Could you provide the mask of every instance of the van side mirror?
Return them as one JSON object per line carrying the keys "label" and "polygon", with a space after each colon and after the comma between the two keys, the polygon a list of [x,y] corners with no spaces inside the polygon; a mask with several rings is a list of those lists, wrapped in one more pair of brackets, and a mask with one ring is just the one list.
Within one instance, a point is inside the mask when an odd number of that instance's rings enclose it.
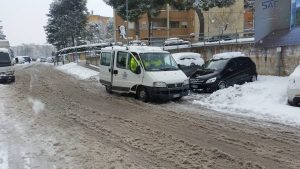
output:
{"label": "van side mirror", "polygon": [[177,65],[179,69],[182,69],[181,65],[179,64]]}
{"label": "van side mirror", "polygon": [[137,74],[141,74],[141,67],[139,66],[137,66],[135,74],[136,73]]}

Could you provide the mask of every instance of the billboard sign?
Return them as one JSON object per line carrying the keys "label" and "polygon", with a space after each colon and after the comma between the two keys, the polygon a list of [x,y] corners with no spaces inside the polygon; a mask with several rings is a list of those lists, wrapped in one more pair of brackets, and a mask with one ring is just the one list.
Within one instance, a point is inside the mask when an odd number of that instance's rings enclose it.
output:
{"label": "billboard sign", "polygon": [[272,32],[276,30],[285,29],[289,29],[291,26],[291,14],[292,0],[256,0],[255,3],[255,43],[259,42],[265,37]]}

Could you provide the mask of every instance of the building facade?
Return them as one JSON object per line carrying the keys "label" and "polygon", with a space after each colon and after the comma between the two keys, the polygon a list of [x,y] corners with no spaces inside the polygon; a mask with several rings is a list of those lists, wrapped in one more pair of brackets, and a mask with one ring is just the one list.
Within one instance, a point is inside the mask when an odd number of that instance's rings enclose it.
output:
{"label": "building facade", "polygon": [[[163,10],[162,9],[160,14],[152,19],[152,23],[149,22],[146,14],[141,16],[138,24],[129,22],[127,32],[127,36],[129,40],[141,39],[142,40],[149,40],[153,41],[158,40],[162,40],[173,37],[183,38],[182,39],[194,41],[198,41],[199,37],[200,24],[197,13],[193,10],[180,11],[168,6]],[[213,8],[208,11],[203,13],[204,17],[204,34],[200,35],[205,38],[220,34],[221,32],[225,34],[235,34],[244,31],[245,25],[245,16],[244,1],[236,1],[236,3],[230,7],[224,8]],[[127,22],[124,20],[114,12],[115,30],[115,41],[127,42],[120,35],[118,28],[122,25],[127,28]],[[139,27],[139,36],[137,36],[137,27]],[[152,25],[150,31],[148,28],[149,23]]]}

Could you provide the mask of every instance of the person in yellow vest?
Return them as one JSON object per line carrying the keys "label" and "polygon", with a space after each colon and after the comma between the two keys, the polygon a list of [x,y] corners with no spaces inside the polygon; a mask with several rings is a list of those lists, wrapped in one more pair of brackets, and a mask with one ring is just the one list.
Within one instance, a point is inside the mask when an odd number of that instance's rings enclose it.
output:
{"label": "person in yellow vest", "polygon": [[130,58],[130,69],[132,72],[136,72],[138,65],[137,61],[135,60],[133,54]]}

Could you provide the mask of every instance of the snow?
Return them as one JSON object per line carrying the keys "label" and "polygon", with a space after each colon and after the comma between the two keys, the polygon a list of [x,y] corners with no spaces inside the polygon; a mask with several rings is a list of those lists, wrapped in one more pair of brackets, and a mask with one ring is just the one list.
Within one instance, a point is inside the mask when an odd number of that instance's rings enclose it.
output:
{"label": "snow", "polygon": [[291,77],[300,77],[300,65],[298,66],[297,66],[293,73],[289,76]]}
{"label": "snow", "polygon": [[241,43],[247,43],[252,42],[250,43],[254,42],[254,38],[238,38],[240,39],[236,39],[225,41],[223,40],[219,42],[220,41],[214,42],[201,42],[193,43],[192,45],[193,47],[204,46],[216,45],[220,43],[221,44],[226,44]]}
{"label": "snow", "polygon": [[288,82],[288,77],[263,76],[259,76],[258,81],[241,85],[237,85],[221,90],[219,90],[207,96],[203,95],[192,95],[192,104],[204,106],[204,107],[215,110],[219,112],[234,114],[257,118],[265,120],[270,121],[278,122],[291,125],[300,125],[300,108],[287,105],[287,94],[286,94]]}
{"label": "snow", "polygon": [[39,114],[40,112],[44,110],[45,106],[46,105],[39,100],[31,98],[28,99],[29,103],[33,104],[32,105],[32,110],[36,113],[34,114]]}
{"label": "snow", "polygon": [[244,54],[240,52],[224,52],[226,53],[221,53],[213,55],[213,59],[228,59],[236,57],[245,57],[245,54]]}
{"label": "snow", "polygon": [[99,74],[99,72],[80,66],[76,63],[71,63],[60,66],[59,66],[55,68],[63,72],[74,76],[79,79],[84,80],[90,79],[95,77],[98,78]]}
{"label": "snow", "polygon": [[9,50],[5,48],[0,48],[0,52],[7,53],[9,53]]}
{"label": "snow", "polygon": [[200,65],[200,66],[204,64],[204,60],[202,59],[200,54],[191,52],[183,52],[181,53],[173,53],[172,55],[175,60],[177,64],[185,65],[186,66],[190,66],[192,62],[193,63],[196,65]]}

